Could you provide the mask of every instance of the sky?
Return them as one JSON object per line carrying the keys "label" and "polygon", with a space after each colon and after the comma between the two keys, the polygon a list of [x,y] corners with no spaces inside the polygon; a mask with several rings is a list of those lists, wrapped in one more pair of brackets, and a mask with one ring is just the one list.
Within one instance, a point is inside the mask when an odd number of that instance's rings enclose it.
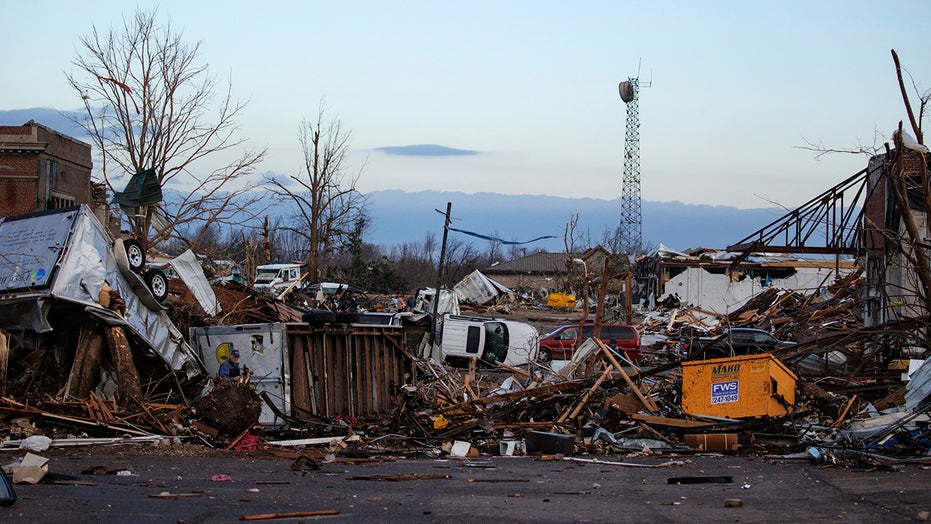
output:
{"label": "sky", "polygon": [[[239,120],[241,133],[253,146],[270,150],[259,171],[295,175],[303,163],[297,135],[302,118],[315,118],[320,103],[352,133],[352,167],[363,170],[357,186],[362,192],[388,189],[487,192],[615,199],[621,196],[626,107],[618,95],[618,82],[639,76],[641,198],[749,208],[800,205],[866,166],[866,156],[840,153],[817,156],[808,144],[843,150],[883,146],[900,120],[907,121],[890,51],[895,48],[907,73],[912,102],[931,85],[931,23],[925,1],[805,1],[484,1],[189,1],[158,2],[159,16],[201,47],[201,59],[222,82],[230,80],[235,97],[250,101]],[[0,83],[0,111],[41,107],[77,111],[81,102],[65,80],[83,35],[119,26],[137,6],[123,1],[42,2],[43,8],[17,0],[0,0],[0,63],[6,79]],[[404,145],[434,144],[474,154],[402,154]],[[157,4],[139,2],[138,7],[149,10]]]}

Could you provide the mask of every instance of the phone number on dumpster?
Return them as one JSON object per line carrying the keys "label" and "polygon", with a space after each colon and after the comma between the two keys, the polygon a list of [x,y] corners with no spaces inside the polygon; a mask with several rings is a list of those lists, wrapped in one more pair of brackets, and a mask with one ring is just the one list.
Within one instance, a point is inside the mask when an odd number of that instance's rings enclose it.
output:
{"label": "phone number on dumpster", "polygon": [[711,405],[718,404],[738,402],[739,396],[739,381],[728,381],[726,382],[712,383]]}

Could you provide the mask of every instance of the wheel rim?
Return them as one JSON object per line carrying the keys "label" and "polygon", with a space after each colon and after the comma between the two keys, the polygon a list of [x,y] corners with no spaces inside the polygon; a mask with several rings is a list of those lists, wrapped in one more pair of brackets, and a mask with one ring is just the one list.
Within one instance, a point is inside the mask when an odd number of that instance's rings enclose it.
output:
{"label": "wheel rim", "polygon": [[157,296],[157,297],[161,297],[165,295],[167,290],[166,287],[166,283],[164,279],[160,277],[156,277],[152,279],[151,283],[153,294]]}
{"label": "wheel rim", "polygon": [[127,252],[127,257],[129,262],[131,266],[137,267],[141,267],[143,258],[143,254],[139,248],[135,245],[131,245]]}

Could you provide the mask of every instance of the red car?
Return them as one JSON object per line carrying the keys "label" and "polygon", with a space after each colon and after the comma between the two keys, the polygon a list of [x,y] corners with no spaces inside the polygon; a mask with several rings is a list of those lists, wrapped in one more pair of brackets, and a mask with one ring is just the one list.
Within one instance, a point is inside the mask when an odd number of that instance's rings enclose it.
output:
{"label": "red car", "polygon": [[[573,347],[577,339],[578,331],[578,324],[562,326],[541,337],[539,343],[540,348],[539,355],[539,361],[546,362],[553,360],[567,360],[572,358]],[[632,359],[637,360],[642,359],[640,335],[634,326],[614,324],[605,324],[601,326],[600,339],[608,346],[613,338],[616,343],[617,348],[624,351]],[[582,341],[594,336],[594,324],[584,324],[582,334]]]}

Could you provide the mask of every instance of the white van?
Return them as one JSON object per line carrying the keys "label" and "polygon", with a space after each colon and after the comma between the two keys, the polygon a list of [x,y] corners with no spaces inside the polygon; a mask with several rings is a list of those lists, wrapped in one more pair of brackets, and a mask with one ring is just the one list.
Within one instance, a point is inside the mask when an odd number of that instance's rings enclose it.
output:
{"label": "white van", "polygon": [[256,291],[267,294],[273,294],[277,295],[299,281],[302,275],[300,264],[286,263],[274,264],[261,265],[256,267],[256,278],[252,286]]}
{"label": "white van", "polygon": [[452,363],[459,363],[478,356],[479,361],[492,365],[498,362],[511,366],[525,365],[536,361],[539,348],[539,335],[537,329],[530,325],[515,321],[493,318],[452,315],[446,314],[444,318],[438,343],[442,357]]}

